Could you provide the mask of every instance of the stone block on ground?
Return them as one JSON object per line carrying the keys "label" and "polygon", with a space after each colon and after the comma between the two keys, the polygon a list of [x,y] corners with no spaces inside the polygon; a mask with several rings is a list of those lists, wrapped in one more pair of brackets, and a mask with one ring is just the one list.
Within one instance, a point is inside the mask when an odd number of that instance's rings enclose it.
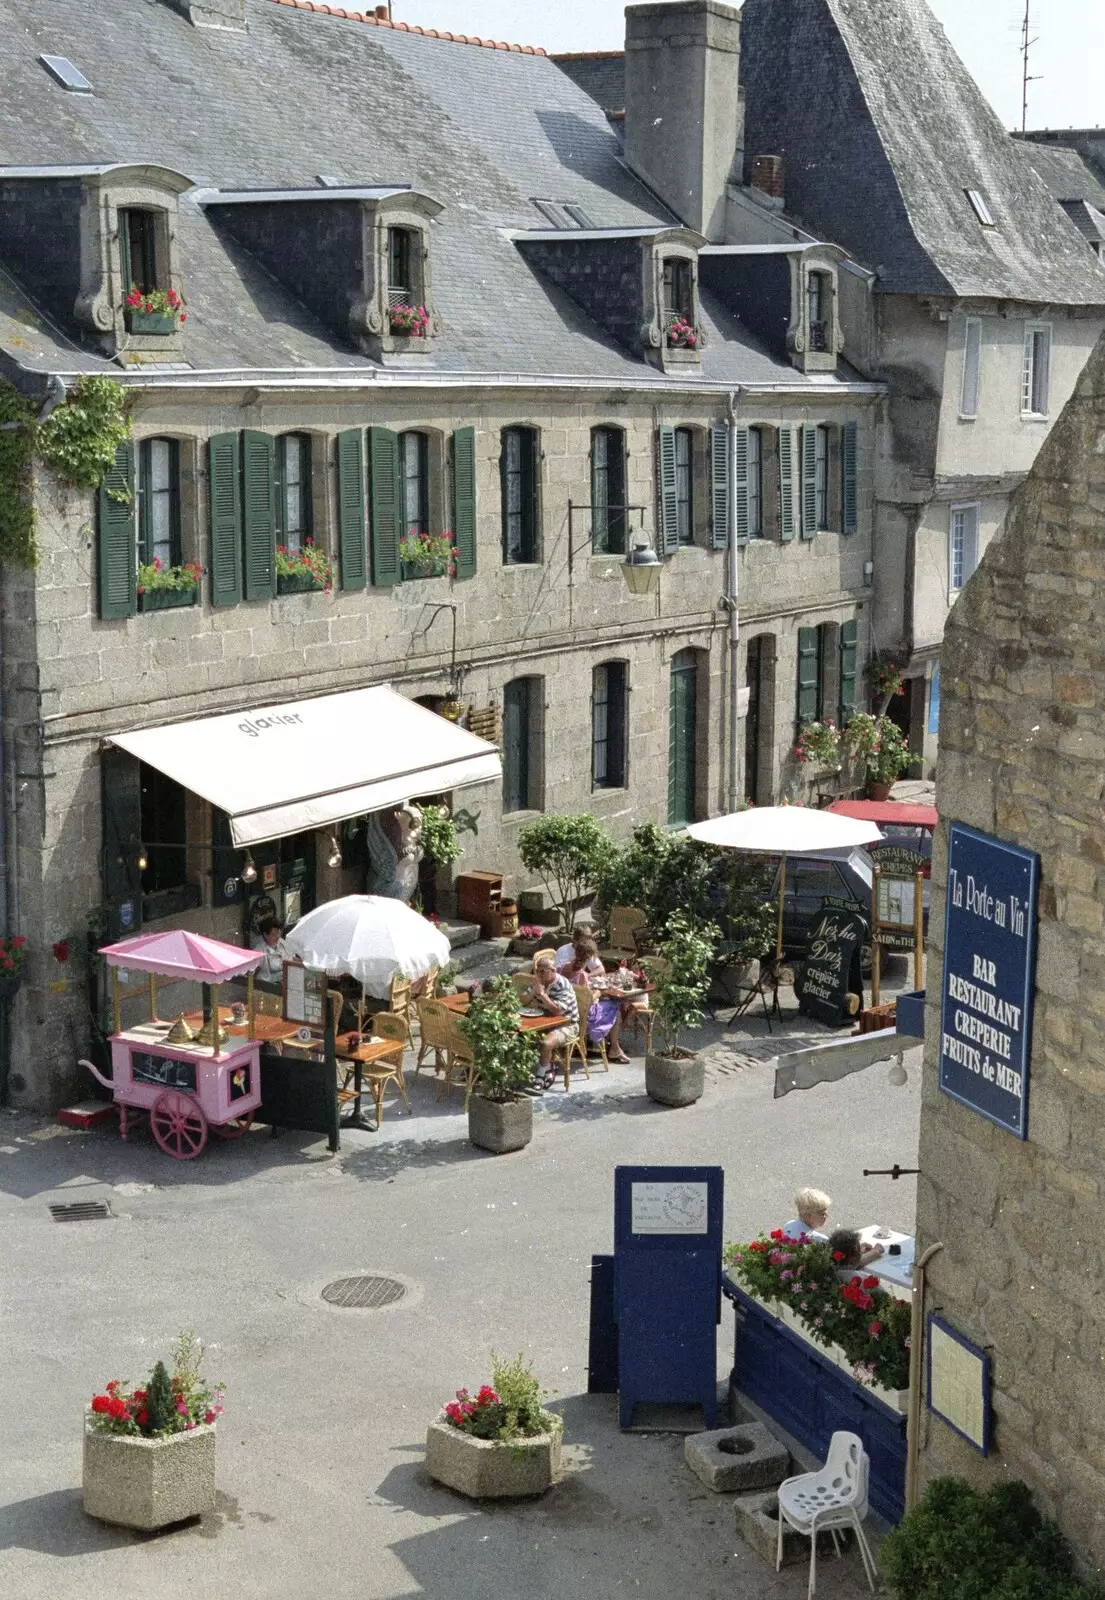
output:
{"label": "stone block on ground", "polygon": [[[778,1529],[778,1499],[774,1493],[762,1490],[740,1496],[734,1503],[736,1531],[754,1551],[774,1567],[776,1560]],[[809,1559],[809,1541],[789,1527],[784,1527],[782,1564],[786,1565]]]}
{"label": "stone block on ground", "polygon": [[748,1423],[688,1437],[685,1443],[685,1457],[688,1467],[703,1484],[717,1493],[733,1493],[777,1486],[792,1470],[788,1451],[762,1423]]}

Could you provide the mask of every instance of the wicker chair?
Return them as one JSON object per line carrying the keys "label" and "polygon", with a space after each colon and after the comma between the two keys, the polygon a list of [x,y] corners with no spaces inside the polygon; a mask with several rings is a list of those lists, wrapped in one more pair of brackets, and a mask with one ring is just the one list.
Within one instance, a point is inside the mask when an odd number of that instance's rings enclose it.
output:
{"label": "wicker chair", "polygon": [[389,987],[388,1012],[402,1017],[406,1024],[408,1046],[414,1048],[414,1040],[411,1022],[413,1009],[412,994],[412,980],[397,974],[392,979]]}
{"label": "wicker chair", "polygon": [[[377,1012],[372,1019],[372,1036],[377,1039],[390,1040],[405,1045],[409,1037],[409,1021],[401,1015],[391,1012]],[[406,1090],[402,1062],[401,1052],[393,1071],[400,1093],[409,1113],[411,1109]]]}
{"label": "wicker chair", "polygon": [[445,1015],[442,1020],[443,1048],[445,1056],[445,1066],[443,1082],[438,1093],[438,1098],[451,1090],[455,1081],[464,1083],[465,1089],[464,1108],[466,1112],[478,1074],[470,1045],[458,1026],[456,1016],[445,1008]]}
{"label": "wicker chair", "polygon": [[443,1073],[452,1037],[442,1023],[442,1019],[454,1019],[454,1014],[438,1000],[428,999],[417,1002],[420,1031],[419,1051],[415,1068],[416,1075],[421,1068],[428,1052],[433,1050],[435,1074]]}

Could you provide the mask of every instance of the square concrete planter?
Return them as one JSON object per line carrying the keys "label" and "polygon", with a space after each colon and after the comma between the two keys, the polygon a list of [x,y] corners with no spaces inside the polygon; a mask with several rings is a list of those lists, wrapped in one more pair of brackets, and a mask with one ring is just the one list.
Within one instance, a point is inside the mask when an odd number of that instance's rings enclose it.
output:
{"label": "square concrete planter", "polygon": [[508,1443],[480,1439],[464,1433],[447,1422],[436,1421],[428,1428],[424,1467],[431,1478],[471,1498],[522,1498],[544,1494],[559,1474],[562,1431],[559,1427],[549,1433]]}
{"label": "square concrete planter", "polygon": [[468,1109],[469,1139],[476,1146],[494,1153],[506,1153],[522,1149],[531,1141],[533,1132],[533,1101],[528,1097],[503,1102],[487,1100],[477,1092],[472,1095]]}
{"label": "square concrete planter", "polygon": [[98,1432],[86,1419],[83,1462],[83,1498],[85,1513],[105,1522],[151,1531],[191,1518],[214,1508],[216,1425],[205,1425],[161,1439]]}
{"label": "square concrete planter", "polygon": [[701,1098],[705,1085],[705,1063],[697,1054],[689,1054],[685,1057],[671,1057],[659,1054],[647,1054],[645,1064],[645,1085],[648,1096],[657,1103],[673,1107],[689,1105]]}
{"label": "square concrete planter", "polygon": [[730,1493],[777,1486],[791,1472],[789,1452],[766,1427],[758,1423],[747,1423],[728,1428],[689,1436],[685,1442],[685,1459],[690,1470],[709,1488],[718,1493]]}

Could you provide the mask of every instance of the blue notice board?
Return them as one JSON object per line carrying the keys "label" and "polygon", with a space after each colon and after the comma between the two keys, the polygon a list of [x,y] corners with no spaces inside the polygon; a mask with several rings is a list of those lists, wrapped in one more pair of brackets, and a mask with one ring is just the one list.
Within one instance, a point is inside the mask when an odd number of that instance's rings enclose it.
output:
{"label": "blue notice board", "polygon": [[1022,1139],[1026,1137],[1037,919],[1039,857],[957,822],[950,828],[941,1018],[940,1089]]}

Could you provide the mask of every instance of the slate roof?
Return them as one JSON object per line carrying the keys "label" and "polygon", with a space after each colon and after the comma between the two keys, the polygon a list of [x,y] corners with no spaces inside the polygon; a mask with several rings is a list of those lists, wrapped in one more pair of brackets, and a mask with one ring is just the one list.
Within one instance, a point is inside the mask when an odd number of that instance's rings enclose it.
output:
{"label": "slate roof", "polygon": [[[982,95],[924,0],[747,0],[742,11],[741,71],[746,99],[746,155],[781,152],[786,158],[786,207],[813,229],[837,240],[876,270],[881,292],[1009,299],[1060,304],[1105,304],[1105,272]],[[997,222],[994,228],[981,227],[964,192],[969,187],[983,191]]]}
{"label": "slate roof", "polygon": [[[0,166],[153,161],[186,174],[200,187],[288,189],[315,184],[320,173],[354,186],[409,185],[446,208],[431,226],[433,301],[443,323],[431,358],[414,358],[417,380],[447,374],[550,376],[686,387],[694,377],[666,377],[616,344],[565,295],[525,264],[510,231],[542,227],[532,196],[577,201],[600,228],[654,227],[675,224],[623,165],[619,143],[600,108],[544,55],[465,45],[269,0],[248,0],[248,34],[196,29],[162,0],[49,0],[49,5],[0,0]],[[244,250],[216,233],[192,194],[180,201],[178,248],[189,313],[184,352],[192,368],[226,371],[318,370],[370,376],[380,368],[329,332]],[[0,349],[36,371],[117,370],[78,342],[77,328],[52,328],[32,311],[25,290],[0,263]],[[701,382],[808,386],[804,376],[766,351],[730,313],[707,299],[702,307],[708,335]],[[67,55],[93,84],[93,95],[66,94],[36,60],[42,52]]]}
{"label": "slate roof", "polygon": [[1057,201],[1084,201],[1100,210],[1105,209],[1105,185],[1093,169],[1076,150],[1055,144],[1044,144],[1018,139],[1017,143],[1023,157],[1043,180]]}

